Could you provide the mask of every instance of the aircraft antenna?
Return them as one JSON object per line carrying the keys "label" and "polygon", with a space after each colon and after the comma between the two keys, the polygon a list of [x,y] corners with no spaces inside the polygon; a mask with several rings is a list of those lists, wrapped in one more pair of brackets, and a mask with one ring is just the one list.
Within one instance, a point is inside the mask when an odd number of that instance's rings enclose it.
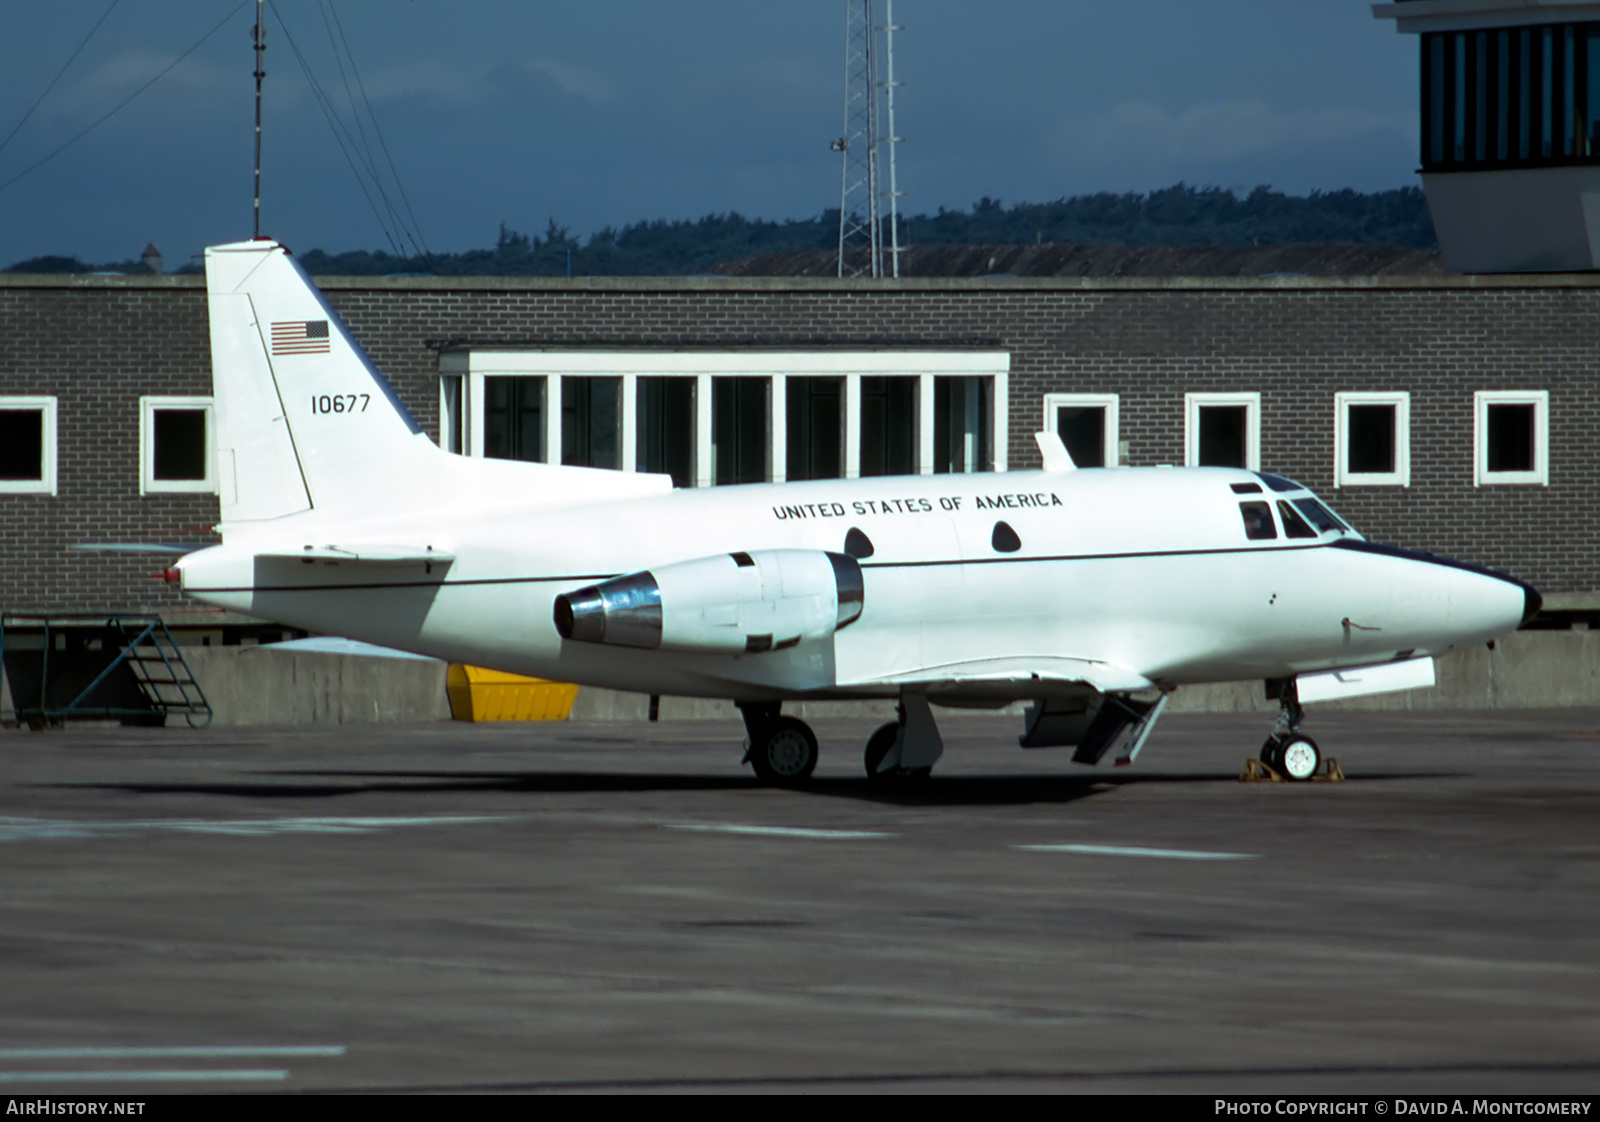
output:
{"label": "aircraft antenna", "polygon": [[897,187],[896,162],[896,144],[901,139],[895,132],[895,88],[904,83],[896,83],[894,75],[894,31],[902,29],[894,23],[892,11],[893,0],[885,0],[885,21],[882,27],[884,35],[884,55],[886,62],[886,77],[883,85],[885,94],[886,131],[884,137],[887,144],[888,162],[888,181],[886,194],[890,243],[889,260],[893,277],[900,277],[900,256],[903,251],[900,241],[898,217],[898,199],[902,194]]}
{"label": "aircraft antenna", "polygon": [[255,60],[254,76],[255,82],[254,174],[253,229],[253,239],[260,239],[260,193],[262,121],[262,85],[265,74],[263,63],[265,25],[263,16],[264,0],[256,0],[256,21],[252,31]]}

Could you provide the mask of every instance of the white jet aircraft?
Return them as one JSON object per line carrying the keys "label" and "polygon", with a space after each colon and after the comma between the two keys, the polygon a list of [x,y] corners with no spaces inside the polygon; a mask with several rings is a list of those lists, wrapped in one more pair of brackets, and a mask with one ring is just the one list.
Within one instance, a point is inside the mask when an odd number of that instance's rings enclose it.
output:
{"label": "white jet aircraft", "polygon": [[929,704],[985,708],[1028,699],[1023,746],[1075,746],[1074,760],[1092,764],[1120,745],[1119,764],[1136,758],[1173,688],[1187,684],[1262,678],[1283,707],[1262,758],[1293,779],[1309,779],[1321,764],[1317,745],[1301,733],[1302,702],[1433,684],[1433,656],[1512,631],[1541,606],[1536,589],[1488,569],[1365,541],[1301,485],[1270,473],[1221,468],[1076,470],[1056,435],[1039,434],[1044,471],[935,475],[674,490],[663,476],[449,455],[427,438],[287,249],[265,240],[216,246],[206,251],[223,541],[177,563],[182,589],[194,598],[269,620],[445,659],[604,688],[735,700],[748,726],[747,762],[767,782],[802,782],[817,764],[817,740],[805,723],[779,713],[784,700],[895,698],[900,718],[872,735],[864,751],[868,776],[889,782],[924,777],[944,749]]}

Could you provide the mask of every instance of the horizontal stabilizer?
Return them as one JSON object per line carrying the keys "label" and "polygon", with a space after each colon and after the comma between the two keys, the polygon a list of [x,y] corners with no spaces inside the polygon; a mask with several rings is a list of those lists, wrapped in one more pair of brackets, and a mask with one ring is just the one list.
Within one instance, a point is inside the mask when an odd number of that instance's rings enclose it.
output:
{"label": "horizontal stabilizer", "polygon": [[217,543],[213,542],[172,542],[168,543],[81,543],[70,547],[76,550],[101,552],[174,555],[187,554],[208,548]]}
{"label": "horizontal stabilizer", "polygon": [[454,554],[431,547],[387,544],[330,544],[320,546],[306,545],[302,550],[262,553],[256,555],[262,559],[283,560],[352,562],[386,564],[411,563],[449,563],[455,560]]}
{"label": "horizontal stabilizer", "polygon": [[[875,679],[871,684],[925,687],[932,691],[975,686],[1016,687],[1018,696],[1029,696],[1028,687],[1046,683],[1086,685],[1102,693],[1156,689],[1156,684],[1138,672],[1097,660],[1041,656],[985,659],[945,664]],[[844,684],[855,685],[870,684],[853,682]]]}

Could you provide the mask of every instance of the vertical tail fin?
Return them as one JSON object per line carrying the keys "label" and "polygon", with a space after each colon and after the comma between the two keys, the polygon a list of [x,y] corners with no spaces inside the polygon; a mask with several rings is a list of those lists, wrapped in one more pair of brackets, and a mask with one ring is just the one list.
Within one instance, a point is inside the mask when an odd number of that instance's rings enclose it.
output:
{"label": "vertical tail fin", "polygon": [[386,471],[435,449],[302,269],[279,243],[263,240],[207,248],[206,261],[222,514],[224,524],[276,519],[311,509],[338,510],[383,493]]}

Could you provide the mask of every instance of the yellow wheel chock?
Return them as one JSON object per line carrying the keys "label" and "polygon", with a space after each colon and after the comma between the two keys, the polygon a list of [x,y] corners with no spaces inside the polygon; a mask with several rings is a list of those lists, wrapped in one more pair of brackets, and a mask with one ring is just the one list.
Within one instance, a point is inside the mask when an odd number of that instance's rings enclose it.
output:
{"label": "yellow wheel chock", "polygon": [[[1288,782],[1286,777],[1258,758],[1249,758],[1245,763],[1238,777],[1240,782],[1260,782],[1281,783]],[[1337,760],[1331,757],[1324,759],[1316,774],[1312,775],[1309,781],[1316,782],[1343,782],[1346,778]]]}

